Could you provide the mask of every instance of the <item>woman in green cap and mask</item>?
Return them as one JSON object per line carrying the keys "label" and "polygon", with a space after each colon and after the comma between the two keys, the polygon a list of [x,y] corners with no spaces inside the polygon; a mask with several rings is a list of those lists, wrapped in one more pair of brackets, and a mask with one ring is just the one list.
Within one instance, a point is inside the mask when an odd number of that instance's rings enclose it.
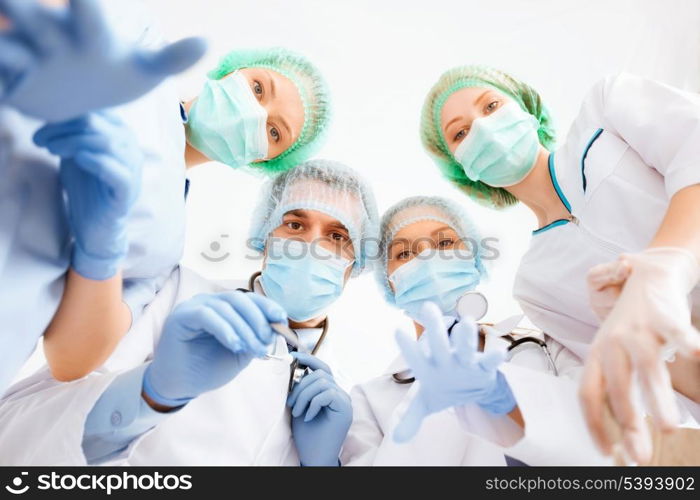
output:
{"label": "woman in green cap and mask", "polygon": [[302,162],[318,150],[329,119],[329,97],[327,87],[317,69],[304,57],[281,48],[267,49],[237,50],[226,55],[215,69],[208,74],[209,78],[198,96],[185,104],[187,146],[185,154],[188,168],[209,161],[217,161],[235,168],[249,165],[270,173],[285,171]]}
{"label": "woman in green cap and mask", "polygon": [[[564,142],[554,151],[554,131],[548,111],[536,90],[499,70],[481,66],[463,66],[446,71],[426,96],[421,119],[421,139],[444,175],[475,201],[500,210],[521,201],[537,216],[538,225],[515,278],[514,294],[526,314],[536,325],[587,361],[580,389],[582,408],[593,437],[604,452],[611,453],[613,443],[604,427],[607,403],[622,431],[622,444],[634,461],[645,462],[651,457],[651,443],[642,412],[632,400],[632,376],[638,376],[647,401],[647,412],[662,430],[670,430],[681,424],[697,425],[690,413],[697,412],[700,396],[691,378],[700,371],[700,335],[691,322],[691,312],[700,313],[697,283],[700,271],[700,100],[698,96],[649,80],[625,74],[604,79],[590,90]],[[676,351],[679,355],[673,363],[665,363]]]}
{"label": "woman in green cap and mask", "polygon": [[[184,170],[208,161],[217,161],[234,168],[251,167],[246,170],[272,174],[286,171],[303,162],[319,148],[329,120],[329,98],[326,85],[318,71],[305,57],[280,48],[233,51],[227,54],[209,76],[199,96],[177,108],[176,96],[164,85],[123,120],[134,130],[145,156],[139,201],[126,222],[126,239],[140,265],[133,266],[134,256],[120,262],[118,271],[109,273],[110,279],[94,280],[69,271],[61,302],[45,332],[45,352],[54,377],[63,381],[82,378],[103,363],[179,261],[184,243],[185,212],[183,191],[187,190]],[[87,129],[74,122],[49,124],[40,131],[41,144],[60,156],[61,145],[105,134],[107,140],[115,142],[120,138],[97,118],[87,121]],[[123,141],[114,147],[125,152],[130,149]]]}

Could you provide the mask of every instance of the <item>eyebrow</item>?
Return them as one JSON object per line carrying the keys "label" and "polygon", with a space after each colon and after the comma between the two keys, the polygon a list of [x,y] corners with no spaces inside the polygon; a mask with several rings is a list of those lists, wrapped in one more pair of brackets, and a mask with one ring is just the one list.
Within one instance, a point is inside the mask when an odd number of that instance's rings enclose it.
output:
{"label": "eyebrow", "polygon": [[490,92],[491,91],[487,89],[474,100],[474,102],[475,104],[479,102],[484,96]]}
{"label": "eyebrow", "polygon": [[270,84],[271,93],[273,98],[277,97],[276,96],[276,90],[275,81],[270,71],[266,69],[266,73],[268,77]]}
{"label": "eyebrow", "polygon": [[[460,120],[464,118],[461,115],[454,118],[447,123],[444,128],[444,131],[447,131],[450,126],[455,122]],[[490,90],[486,90],[478,96],[474,101],[474,104],[477,104],[484,96],[490,92]]]}
{"label": "eyebrow", "polygon": [[341,229],[347,232],[349,232],[345,225],[338,221],[334,221],[334,222],[327,224],[330,226],[329,227]]}
{"label": "eyebrow", "polygon": [[286,130],[289,136],[294,140],[294,136],[290,127],[286,119],[280,115],[279,114],[276,118]]}
{"label": "eyebrow", "polygon": [[292,210],[285,213],[283,217],[289,215],[295,216],[301,218],[308,218],[308,215],[306,211],[301,209],[295,209],[297,210]]}
{"label": "eyebrow", "polygon": [[451,226],[447,225],[445,225],[436,229],[431,232],[431,235],[435,235],[445,230],[454,231],[454,230]]}

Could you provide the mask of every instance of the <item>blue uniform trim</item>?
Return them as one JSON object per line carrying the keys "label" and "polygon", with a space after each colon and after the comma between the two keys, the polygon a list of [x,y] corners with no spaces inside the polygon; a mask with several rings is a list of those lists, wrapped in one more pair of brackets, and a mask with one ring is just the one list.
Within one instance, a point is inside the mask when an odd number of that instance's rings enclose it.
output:
{"label": "blue uniform trim", "polygon": [[566,219],[558,219],[538,229],[533,231],[532,234],[535,235],[550,229],[554,227],[560,226],[566,224],[570,222],[570,220]]}
{"label": "blue uniform trim", "polygon": [[568,211],[571,212],[571,206],[568,200],[562,191],[558,183],[555,172],[554,167],[554,153],[550,153],[548,161],[550,177],[552,181],[554,187],[560,199],[565,206]]}
{"label": "blue uniform trim", "polygon": [[587,181],[585,173],[585,160],[587,156],[589,150],[593,144],[599,137],[604,130],[600,127],[594,134],[589,141],[584,150],[581,160],[581,169],[583,190],[585,193],[587,186]]}

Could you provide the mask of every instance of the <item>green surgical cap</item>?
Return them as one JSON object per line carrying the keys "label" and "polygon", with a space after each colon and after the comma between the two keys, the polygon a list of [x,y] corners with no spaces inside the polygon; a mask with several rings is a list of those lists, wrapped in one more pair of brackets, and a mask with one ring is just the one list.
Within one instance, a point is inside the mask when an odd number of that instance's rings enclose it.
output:
{"label": "green surgical cap", "polygon": [[300,135],[293,145],[276,157],[253,165],[255,169],[261,168],[265,173],[277,173],[285,171],[301,163],[315,154],[322,144],[330,118],[330,98],[328,88],[318,69],[305,57],[282,48],[271,48],[267,49],[252,49],[232,51],[223,57],[216,68],[208,73],[210,79],[220,79],[236,70],[244,68],[261,67],[275,71],[290,79],[298,89],[304,106],[304,122]]}
{"label": "green surgical cap", "polygon": [[496,69],[479,65],[471,65],[454,68],[442,74],[425,99],[421,115],[420,133],[423,146],[438,165],[444,176],[477,202],[493,208],[502,208],[517,203],[517,199],[505,189],[489,186],[480,181],[474,182],[467,177],[461,165],[457,162],[447,146],[441,127],[441,112],[446,101],[454,92],[467,87],[490,87],[502,92],[519,104],[521,108],[535,117],[539,123],[538,133],[539,141],[545,148],[552,151],[555,141],[555,133],[550,115],[537,92],[530,86]]}

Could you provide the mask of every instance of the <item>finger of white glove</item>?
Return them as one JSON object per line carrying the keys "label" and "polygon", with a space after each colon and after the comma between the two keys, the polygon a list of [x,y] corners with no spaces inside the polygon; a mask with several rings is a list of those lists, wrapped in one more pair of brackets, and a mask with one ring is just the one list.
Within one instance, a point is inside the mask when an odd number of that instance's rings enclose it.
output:
{"label": "finger of white glove", "polygon": [[423,420],[427,415],[427,410],[423,401],[420,397],[420,394],[416,394],[403,416],[402,416],[393,433],[393,440],[398,443],[405,443],[412,439],[419,430]]}
{"label": "finger of white glove", "polygon": [[597,265],[591,268],[587,275],[587,282],[590,289],[597,290],[601,290],[606,287],[611,286],[622,285],[627,279],[631,272],[631,266],[627,260],[623,259],[619,259],[614,261]]}
{"label": "finger of white glove", "polygon": [[672,345],[677,348],[679,353],[685,357],[694,358],[700,358],[700,332],[690,324],[674,324],[675,322],[666,327],[658,329],[659,333]]}
{"label": "finger of white glove", "polygon": [[635,360],[638,364],[637,369],[644,399],[657,426],[664,430],[671,430],[679,424],[680,416],[670,376],[660,350],[641,355]]}
{"label": "finger of white glove", "polygon": [[594,441],[603,454],[609,455],[612,451],[613,442],[606,429],[605,422],[606,397],[605,390],[605,381],[603,374],[601,362],[598,352],[592,352],[585,363],[581,379],[579,393],[579,397],[588,429]]}

